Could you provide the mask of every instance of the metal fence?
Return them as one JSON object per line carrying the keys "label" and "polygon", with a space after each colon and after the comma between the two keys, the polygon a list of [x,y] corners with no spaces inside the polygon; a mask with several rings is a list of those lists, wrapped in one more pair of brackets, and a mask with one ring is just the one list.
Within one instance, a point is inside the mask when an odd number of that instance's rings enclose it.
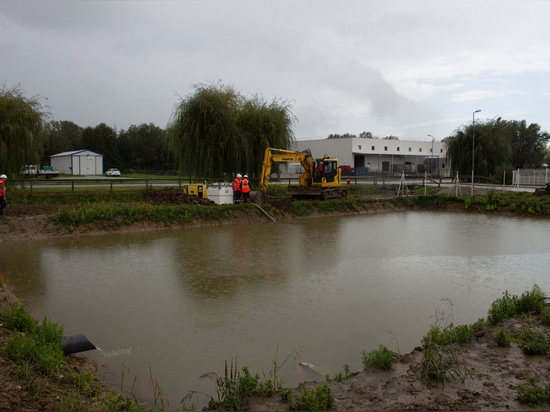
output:
{"label": "metal fence", "polygon": [[548,168],[543,169],[518,169],[513,172],[513,185],[518,186],[542,186],[548,182]]}

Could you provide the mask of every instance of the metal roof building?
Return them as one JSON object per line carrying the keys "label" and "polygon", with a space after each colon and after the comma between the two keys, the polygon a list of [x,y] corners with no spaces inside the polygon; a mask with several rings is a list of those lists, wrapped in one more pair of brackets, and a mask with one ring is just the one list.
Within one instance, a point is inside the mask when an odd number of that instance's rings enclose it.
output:
{"label": "metal roof building", "polygon": [[70,151],[57,154],[50,156],[50,163],[53,168],[59,170],[62,174],[79,175],[103,175],[103,163],[104,157],[103,155],[89,150],[84,149],[82,150]]}

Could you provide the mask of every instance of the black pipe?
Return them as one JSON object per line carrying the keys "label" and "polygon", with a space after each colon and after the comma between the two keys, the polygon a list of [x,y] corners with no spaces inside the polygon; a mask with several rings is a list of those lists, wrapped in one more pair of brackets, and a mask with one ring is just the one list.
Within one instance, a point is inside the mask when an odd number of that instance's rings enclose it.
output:
{"label": "black pipe", "polygon": [[62,346],[64,354],[66,355],[97,349],[86,337],[86,336],[80,333],[76,333],[66,336],[62,339]]}

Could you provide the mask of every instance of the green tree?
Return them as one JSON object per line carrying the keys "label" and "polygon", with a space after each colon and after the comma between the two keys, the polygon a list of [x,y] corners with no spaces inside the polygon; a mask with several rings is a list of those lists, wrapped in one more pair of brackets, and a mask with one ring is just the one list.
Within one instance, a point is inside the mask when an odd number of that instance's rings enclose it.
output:
{"label": "green tree", "polygon": [[42,152],[42,163],[45,164],[49,161],[49,156],[64,152],[78,150],[82,149],[81,145],[82,137],[82,128],[76,124],[70,121],[50,121],[47,126],[47,136],[44,142]]}
{"label": "green tree", "polygon": [[195,176],[206,177],[223,176],[224,172],[230,172],[236,170],[241,163],[243,156],[242,150],[244,146],[243,138],[236,124],[238,110],[241,106],[242,97],[230,87],[221,85],[202,85],[195,85],[195,94],[181,100],[172,116],[172,120],[169,129],[170,146],[174,152],[180,172]]}
{"label": "green tree", "polygon": [[156,171],[174,167],[167,149],[167,132],[151,123],[150,124],[132,125],[126,131],[120,130],[118,137],[118,150],[120,154],[121,163],[118,166],[124,169],[138,169],[150,171]]}
{"label": "green tree", "polygon": [[[540,167],[544,161],[546,150],[546,144],[549,138],[546,132],[540,133],[540,126],[536,124],[526,125],[525,121],[504,121],[500,118],[462,127],[456,131],[454,135],[444,139],[447,146],[447,158],[451,162],[453,169],[464,175],[470,175],[472,168],[472,154],[474,154],[476,176],[500,176],[501,172],[523,167]],[[472,144],[475,144],[475,149],[472,153]]]}
{"label": "green tree", "polygon": [[120,162],[120,155],[118,151],[117,139],[117,135],[115,130],[104,123],[102,123],[94,127],[86,127],[82,132],[82,143],[83,147],[80,149],[87,149],[104,155],[105,163],[104,165],[105,169],[112,167],[117,167]]}
{"label": "green tree", "polygon": [[548,141],[550,136],[545,132],[541,133],[539,124],[530,124],[528,127],[525,120],[520,121],[512,121],[506,122],[506,132],[511,145],[511,162],[514,169],[523,168],[539,168],[544,162],[544,158]]}
{"label": "green tree", "polygon": [[265,148],[269,147],[282,148],[286,149],[290,147],[293,137],[292,125],[294,120],[289,103],[274,100],[269,104],[257,97],[245,102],[242,108],[238,111],[237,126],[242,132],[243,139],[245,146],[243,151],[245,155],[242,159],[240,164],[235,170],[240,170],[252,176],[258,176],[261,171]]}
{"label": "green tree", "polygon": [[173,113],[169,127],[169,142],[178,163],[178,167],[181,172],[197,177],[213,178],[236,174],[238,172],[254,175],[260,172],[264,148],[276,145],[287,149],[293,139],[291,127],[294,120],[288,104],[275,101],[269,104],[256,97],[250,100],[244,98],[231,87],[219,84],[211,85],[194,85],[195,93],[180,101]]}
{"label": "green tree", "polygon": [[9,175],[17,175],[23,165],[38,163],[40,156],[45,127],[50,115],[43,104],[41,96],[25,97],[21,87],[17,86],[9,89],[4,88],[0,90],[0,171]]}

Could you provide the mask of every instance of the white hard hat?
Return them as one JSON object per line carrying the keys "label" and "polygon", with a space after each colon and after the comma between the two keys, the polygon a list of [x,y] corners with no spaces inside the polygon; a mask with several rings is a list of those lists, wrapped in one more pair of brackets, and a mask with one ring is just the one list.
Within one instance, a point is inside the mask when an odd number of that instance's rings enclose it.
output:
{"label": "white hard hat", "polygon": [[0,177],[0,179],[7,179],[7,176],[5,174],[1,174]]}
{"label": "white hard hat", "polygon": [[240,178],[242,177],[240,173],[238,174],[237,175],[237,176],[235,177]]}
{"label": "white hard hat", "polygon": [[248,177],[245,173],[244,178],[248,178]]}

